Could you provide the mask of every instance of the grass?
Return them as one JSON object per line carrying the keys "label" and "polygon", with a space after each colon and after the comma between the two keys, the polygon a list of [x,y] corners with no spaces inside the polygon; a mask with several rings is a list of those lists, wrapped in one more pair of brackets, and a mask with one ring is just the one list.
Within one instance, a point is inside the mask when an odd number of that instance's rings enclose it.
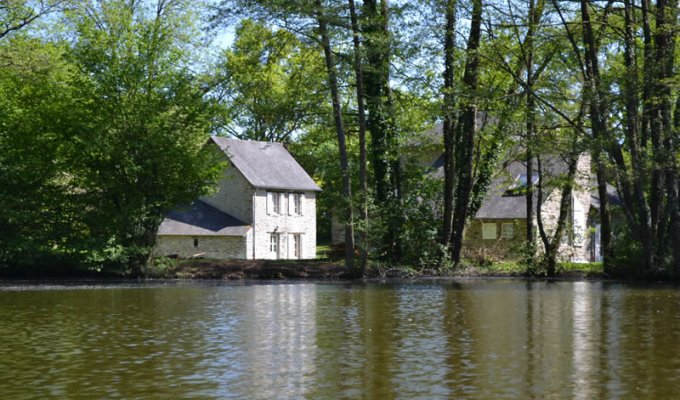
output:
{"label": "grass", "polygon": [[328,259],[330,256],[331,251],[331,247],[330,244],[319,244],[321,245],[317,245],[316,252],[316,258],[319,259]]}

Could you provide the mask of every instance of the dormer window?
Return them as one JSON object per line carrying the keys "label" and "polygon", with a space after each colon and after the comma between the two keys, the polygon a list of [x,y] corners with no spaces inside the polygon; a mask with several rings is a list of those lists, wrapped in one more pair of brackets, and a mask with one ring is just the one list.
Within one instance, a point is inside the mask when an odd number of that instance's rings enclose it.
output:
{"label": "dormer window", "polygon": [[[527,180],[528,175],[526,173],[522,174],[519,174],[515,179],[513,183],[505,192],[505,196],[521,196],[526,194]],[[532,173],[533,180],[532,178],[532,184],[535,185],[538,183],[539,179],[538,173]]]}
{"label": "dormer window", "polygon": [[[527,185],[527,179],[528,175],[526,174],[520,174],[516,181],[516,182],[517,187],[526,187]],[[534,185],[538,183],[539,177],[538,173],[533,173],[532,176],[533,176],[532,183]]]}

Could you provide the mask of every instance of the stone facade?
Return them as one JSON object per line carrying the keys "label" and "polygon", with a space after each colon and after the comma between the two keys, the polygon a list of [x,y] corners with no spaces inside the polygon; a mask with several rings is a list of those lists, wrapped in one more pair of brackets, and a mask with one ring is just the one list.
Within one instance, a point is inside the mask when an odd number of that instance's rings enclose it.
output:
{"label": "stone facade", "polygon": [[[306,192],[284,191],[275,191],[263,189],[257,189],[253,198],[254,204],[254,259],[285,259],[294,258],[311,259],[316,257],[316,193],[311,191]],[[295,212],[293,197],[296,193],[301,195],[301,209],[299,214]],[[273,208],[271,196],[279,196],[279,210],[277,213]],[[295,235],[299,235],[300,245],[300,255],[296,257],[295,252]],[[277,235],[278,243],[273,247],[271,235]]]}
{"label": "stone facade", "polygon": [[[507,259],[513,259],[519,257],[526,235],[526,220],[518,219],[474,219],[469,224],[465,232],[463,255],[470,258],[475,259],[489,258],[498,260]],[[483,236],[483,228],[495,226],[495,237]],[[512,235],[508,235],[508,226],[512,226]]]}
{"label": "stone facade", "polygon": [[252,223],[253,219],[253,198],[254,188],[236,168],[227,160],[227,166],[223,172],[223,176],[219,182],[217,191],[213,195],[202,197],[201,199],[212,206],[248,224]]}
{"label": "stone facade", "polygon": [[162,255],[175,255],[181,258],[194,258],[196,257],[218,259],[241,259],[246,258],[246,240],[242,237],[218,236],[162,236],[158,238],[155,250],[155,254]]}

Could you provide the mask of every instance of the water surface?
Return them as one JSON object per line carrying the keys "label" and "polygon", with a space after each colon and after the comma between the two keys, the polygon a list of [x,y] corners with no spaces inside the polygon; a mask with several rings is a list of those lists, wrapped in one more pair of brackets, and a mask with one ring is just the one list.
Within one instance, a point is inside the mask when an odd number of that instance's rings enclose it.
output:
{"label": "water surface", "polygon": [[330,283],[204,284],[69,286],[0,285],[0,398],[231,398],[254,399],[297,398],[322,399],[353,398],[387,399],[478,398],[567,398],[660,399],[680,397],[680,289],[670,286],[639,286],[598,282],[526,282],[519,280],[469,280],[461,281],[382,284]]}

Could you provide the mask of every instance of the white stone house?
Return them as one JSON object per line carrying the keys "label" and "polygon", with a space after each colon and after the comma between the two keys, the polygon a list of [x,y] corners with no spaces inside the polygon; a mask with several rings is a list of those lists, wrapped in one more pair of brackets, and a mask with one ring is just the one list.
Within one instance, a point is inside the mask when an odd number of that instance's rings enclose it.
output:
{"label": "white stone house", "polygon": [[316,193],[321,190],[281,143],[250,141],[213,137],[208,144],[217,146],[222,152],[227,165],[219,182],[217,192],[199,199],[168,214],[159,227],[154,254],[162,256],[175,256],[183,258],[198,257],[217,259],[312,259],[316,257]]}

